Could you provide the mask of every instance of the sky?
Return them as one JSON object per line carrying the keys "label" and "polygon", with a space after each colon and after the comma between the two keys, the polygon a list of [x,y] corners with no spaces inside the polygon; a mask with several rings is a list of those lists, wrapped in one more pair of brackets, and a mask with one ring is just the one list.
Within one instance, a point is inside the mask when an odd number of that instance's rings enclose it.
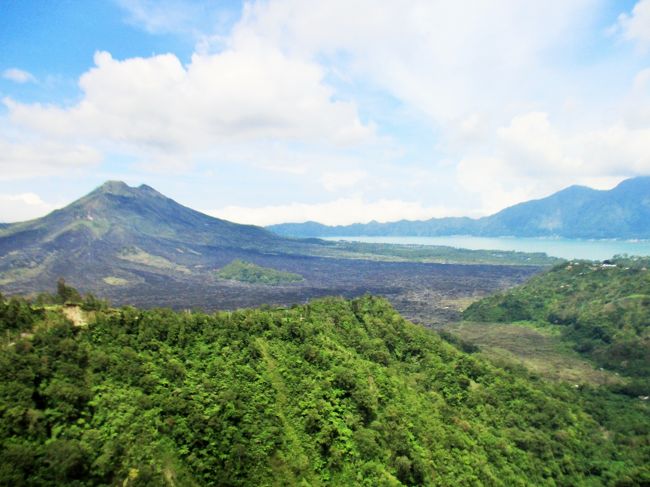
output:
{"label": "sky", "polygon": [[232,221],[263,225],[311,220],[331,224],[468,215],[476,217],[577,184],[606,189],[631,176],[650,175],[650,0],[344,0],[192,1],[170,0],[0,0],[0,223],[39,217],[84,195],[107,180],[122,180],[131,185],[148,184],[186,206]]}

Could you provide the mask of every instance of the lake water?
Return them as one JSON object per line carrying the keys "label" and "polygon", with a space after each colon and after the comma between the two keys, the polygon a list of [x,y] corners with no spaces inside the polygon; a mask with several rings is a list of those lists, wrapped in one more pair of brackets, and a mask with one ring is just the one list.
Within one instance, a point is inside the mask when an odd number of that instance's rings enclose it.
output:
{"label": "lake water", "polygon": [[439,237],[326,237],[325,240],[342,240],[372,243],[431,245],[441,245],[476,250],[480,249],[493,250],[507,250],[527,252],[543,252],[550,256],[568,259],[579,259],[602,260],[610,258],[617,254],[623,254],[643,256],[650,256],[650,240],[585,240],[554,238],[478,237],[468,236],[441,236]]}

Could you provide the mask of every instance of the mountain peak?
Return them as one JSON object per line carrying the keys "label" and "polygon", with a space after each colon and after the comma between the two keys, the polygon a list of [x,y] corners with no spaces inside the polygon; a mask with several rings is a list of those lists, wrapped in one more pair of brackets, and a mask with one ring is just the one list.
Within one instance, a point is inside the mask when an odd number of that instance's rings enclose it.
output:
{"label": "mountain peak", "polygon": [[95,193],[122,194],[130,194],[134,188],[132,188],[122,181],[116,180],[109,180],[104,183],[100,186],[94,191]]}
{"label": "mountain peak", "polygon": [[148,185],[144,184],[142,184],[136,188],[138,192],[143,193],[145,193],[149,195],[163,198],[167,198],[164,195],[152,187]]}
{"label": "mountain peak", "polygon": [[144,197],[142,196],[165,198],[164,196],[153,188],[145,184],[135,187],[130,186],[123,181],[115,180],[109,180],[104,183],[93,191],[91,195],[97,196],[104,195],[112,195],[132,197]]}
{"label": "mountain peak", "polygon": [[650,188],[650,176],[638,176],[636,177],[627,179],[620,182],[614,189],[619,191],[624,190],[622,191],[633,189],[646,189]]}

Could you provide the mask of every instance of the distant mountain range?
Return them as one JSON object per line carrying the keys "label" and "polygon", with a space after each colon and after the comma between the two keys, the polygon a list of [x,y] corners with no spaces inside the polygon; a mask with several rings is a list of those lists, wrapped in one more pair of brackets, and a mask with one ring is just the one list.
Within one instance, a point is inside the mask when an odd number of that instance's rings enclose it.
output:
{"label": "distant mountain range", "polygon": [[437,236],[452,235],[538,237],[555,236],[559,237],[596,239],[603,238],[650,239],[650,176],[627,179],[611,190],[596,190],[582,186],[571,186],[543,199],[529,201],[509,207],[493,215],[476,219],[464,217],[438,218],[422,221],[401,221],[386,223],[373,222],[343,226],[328,226],[315,222],[278,224],[266,227],[279,235],[299,237],[356,236]]}

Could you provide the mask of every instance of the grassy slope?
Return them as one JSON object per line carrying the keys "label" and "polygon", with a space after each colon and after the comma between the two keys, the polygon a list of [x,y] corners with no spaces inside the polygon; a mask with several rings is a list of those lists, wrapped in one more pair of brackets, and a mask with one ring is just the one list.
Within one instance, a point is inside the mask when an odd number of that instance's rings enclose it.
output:
{"label": "grassy slope", "polygon": [[563,339],[577,351],[604,367],[616,370],[626,375],[647,379],[650,375],[650,274],[647,270],[650,259],[618,259],[615,265],[604,265],[588,262],[575,262],[563,264],[544,274],[535,277],[525,284],[504,293],[484,299],[469,306],[464,313],[464,318],[473,321],[508,323],[530,320],[549,329],[554,328],[560,330]]}
{"label": "grassy slope", "polygon": [[512,324],[500,323],[477,323],[468,321],[445,326],[444,331],[451,334],[466,343],[478,347],[482,355],[499,364],[512,363],[522,365],[532,372],[548,379],[563,381],[575,385],[589,384],[594,385],[612,385],[626,383],[622,377],[612,372],[600,369],[576,352],[558,333],[538,326],[530,326],[525,323]]}
{"label": "grassy slope", "polygon": [[[74,327],[54,308],[38,310],[14,301],[0,306],[3,326],[13,338],[0,349],[0,372],[5,379],[0,386],[0,483],[16,485],[298,485],[564,485],[597,485],[648,481],[648,405],[601,391],[578,391],[566,385],[546,383],[529,377],[524,371],[499,368],[455,349],[427,330],[404,321],[384,300],[367,297],[351,301],[328,299],[289,309],[251,310],[211,315],[129,309],[98,311],[87,327]],[[35,334],[21,339],[17,333],[29,327]]]}
{"label": "grassy slope", "polygon": [[272,285],[276,285],[292,283],[304,280],[299,274],[281,271],[271,268],[261,266],[248,262],[237,259],[222,268],[217,272],[217,276],[223,279],[232,280],[253,284]]}

